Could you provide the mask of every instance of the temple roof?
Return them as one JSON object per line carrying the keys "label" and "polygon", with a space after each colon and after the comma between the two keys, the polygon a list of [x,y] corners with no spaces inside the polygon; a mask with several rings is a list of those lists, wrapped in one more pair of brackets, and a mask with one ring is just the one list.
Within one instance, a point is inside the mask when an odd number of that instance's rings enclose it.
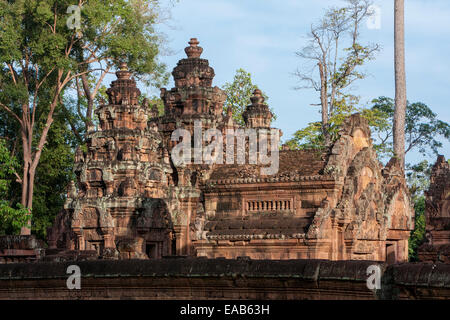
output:
{"label": "temple roof", "polygon": [[270,239],[293,238],[303,238],[311,222],[311,218],[298,217],[280,216],[279,214],[272,217],[268,217],[260,215],[256,218],[244,219],[240,220],[235,218],[231,219],[220,219],[207,222],[205,229],[207,238],[213,240],[227,240],[231,239],[235,240],[258,239]]}
{"label": "temple roof", "polygon": [[[313,176],[320,176],[326,164],[326,154],[313,150],[279,150],[279,168],[278,173],[272,176],[267,176],[263,178],[300,177]],[[247,164],[243,165],[231,164],[226,164],[222,165],[218,165],[213,171],[210,177],[211,180],[236,179],[239,178],[261,178],[260,171],[261,165],[253,165]]]}

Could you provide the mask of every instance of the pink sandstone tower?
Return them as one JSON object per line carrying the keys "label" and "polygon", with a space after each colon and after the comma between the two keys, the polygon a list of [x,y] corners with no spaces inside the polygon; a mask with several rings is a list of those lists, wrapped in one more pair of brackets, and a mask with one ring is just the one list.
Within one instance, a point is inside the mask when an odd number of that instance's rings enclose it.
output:
{"label": "pink sandstone tower", "polygon": [[[385,168],[378,160],[373,148],[367,121],[358,114],[349,117],[343,125],[337,141],[326,150],[290,150],[286,147],[279,151],[279,170],[273,175],[261,174],[262,164],[226,164],[195,162],[178,164],[173,161],[172,150],[181,140],[171,141],[175,129],[183,129],[195,136],[196,124],[201,124],[201,133],[215,127],[226,139],[228,130],[245,129],[280,131],[271,127],[272,115],[259,90],[255,90],[251,103],[244,112],[245,127],[241,128],[223,108],[225,93],[217,87],[212,87],[214,71],[205,59],[200,58],[203,50],[196,39],[191,39],[186,50],[187,58],[180,60],[172,73],[176,86],[169,90],[161,89],[161,97],[164,103],[164,116],[160,115],[144,101],[140,104],[140,92],[124,63],[108,90],[109,104],[98,106],[99,127],[87,133],[86,149],[78,148],[75,166],[76,181],[71,186],[65,206],[49,233],[49,242],[55,256],[88,253],[94,257],[114,259],[153,259],[168,256],[201,256],[210,258],[247,256],[253,259],[303,259],[408,261],[408,237],[414,225],[413,214],[403,172],[393,159]],[[239,152],[248,153],[249,142]]]}

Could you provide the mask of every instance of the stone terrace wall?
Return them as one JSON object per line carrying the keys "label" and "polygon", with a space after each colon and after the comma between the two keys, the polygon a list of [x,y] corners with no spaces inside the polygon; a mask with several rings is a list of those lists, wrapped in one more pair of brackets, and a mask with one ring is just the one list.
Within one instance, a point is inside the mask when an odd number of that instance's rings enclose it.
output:
{"label": "stone terrace wall", "polygon": [[8,263],[12,263],[33,262],[40,259],[44,252],[44,245],[42,241],[37,239],[34,235],[10,235],[6,236],[0,236],[0,264]]}
{"label": "stone terrace wall", "polygon": [[[444,264],[407,263],[388,266],[376,262],[364,261],[285,260],[256,260],[240,259],[236,260],[214,259],[171,258],[158,260],[84,261],[57,263],[44,263],[10,264],[0,265],[0,299],[273,299],[450,299],[450,265]],[[366,269],[372,264],[379,264],[383,271],[382,289],[375,294],[366,287]],[[70,290],[66,289],[67,267],[72,264],[76,264],[82,269],[81,290]]]}

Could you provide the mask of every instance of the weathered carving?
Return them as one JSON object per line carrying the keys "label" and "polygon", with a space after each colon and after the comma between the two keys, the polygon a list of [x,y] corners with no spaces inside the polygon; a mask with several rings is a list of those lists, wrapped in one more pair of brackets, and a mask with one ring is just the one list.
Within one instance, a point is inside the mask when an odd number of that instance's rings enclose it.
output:
{"label": "weathered carving", "polygon": [[268,107],[264,102],[264,97],[262,96],[262,92],[258,89],[254,90],[253,95],[250,99],[251,99],[252,104],[246,108],[242,115],[244,120],[247,127],[256,128],[270,128],[270,124],[273,116]]}
{"label": "weathered carving", "polygon": [[432,169],[429,190],[425,193],[426,197],[426,204],[425,208],[426,220],[426,241],[419,249],[418,255],[420,260],[425,261],[432,261],[450,262],[450,165],[443,156],[438,156],[437,160]]}
{"label": "weathered carving", "polygon": [[[368,122],[358,114],[347,118],[340,130],[338,140],[325,151],[284,149],[279,152],[279,171],[274,175],[262,176],[259,164],[174,163],[171,158],[172,148],[180,142],[171,140],[172,132],[180,127],[194,135],[195,121],[201,122],[204,131],[213,128],[220,129],[226,143],[226,129],[253,128],[259,130],[271,129],[272,114],[259,89],[255,91],[244,113],[245,128],[234,122],[230,109],[224,112],[225,93],[219,87],[212,87],[214,72],[207,60],[200,58],[203,51],[194,37],[185,50],[188,58],[179,61],[173,72],[175,87],[169,90],[161,88],[161,98],[164,103],[164,115],[160,117],[155,106],[150,108],[147,100],[138,106],[139,91],[125,64],[121,64],[117,77],[108,90],[109,105],[102,105],[96,110],[100,123],[99,130],[87,134],[87,155],[77,149],[75,170],[78,189],[72,187],[65,205],[65,217],[58,217],[57,225],[69,219],[66,246],[83,250],[96,250],[103,258],[158,258],[168,254],[233,258],[247,256],[257,259],[279,259],[386,260],[388,251],[395,261],[405,261],[407,257],[407,239],[413,226],[412,211],[403,172],[393,159],[384,169],[373,150]],[[52,241],[61,245],[64,235],[52,232]],[[448,208],[448,202],[428,206],[436,211]],[[249,146],[248,141],[236,151],[247,154]]]}

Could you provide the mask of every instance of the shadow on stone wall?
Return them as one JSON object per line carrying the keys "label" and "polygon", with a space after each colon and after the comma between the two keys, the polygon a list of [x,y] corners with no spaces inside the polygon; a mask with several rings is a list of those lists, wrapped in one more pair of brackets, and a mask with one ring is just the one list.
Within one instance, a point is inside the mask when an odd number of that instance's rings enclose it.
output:
{"label": "shadow on stone wall", "polygon": [[[0,299],[205,299],[270,299],[274,300],[365,299],[450,299],[450,264],[405,263],[388,266],[380,262],[360,261],[290,260],[252,260],[243,258],[234,260],[193,258],[167,258],[158,260],[80,261],[75,262],[7,264],[0,265]],[[382,269],[381,289],[375,292],[367,288],[367,268],[375,263]],[[69,276],[66,272],[68,266],[74,264],[81,268],[81,290],[67,290],[66,281]]]}

